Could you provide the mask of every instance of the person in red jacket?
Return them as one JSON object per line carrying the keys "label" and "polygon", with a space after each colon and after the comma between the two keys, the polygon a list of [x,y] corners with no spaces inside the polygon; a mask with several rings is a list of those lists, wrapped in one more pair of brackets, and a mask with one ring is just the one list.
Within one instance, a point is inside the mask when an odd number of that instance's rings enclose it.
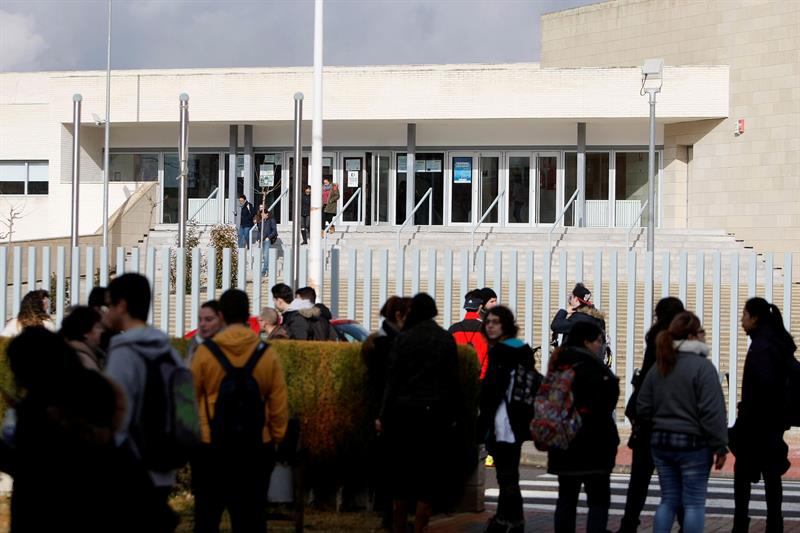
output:
{"label": "person in red jacket", "polygon": [[465,296],[464,308],[466,312],[463,320],[450,326],[448,332],[452,334],[457,344],[464,345],[470,345],[476,351],[481,368],[480,379],[482,380],[485,376],[488,363],[488,343],[481,330],[482,328],[481,312],[484,302],[480,290],[475,290],[468,292]]}

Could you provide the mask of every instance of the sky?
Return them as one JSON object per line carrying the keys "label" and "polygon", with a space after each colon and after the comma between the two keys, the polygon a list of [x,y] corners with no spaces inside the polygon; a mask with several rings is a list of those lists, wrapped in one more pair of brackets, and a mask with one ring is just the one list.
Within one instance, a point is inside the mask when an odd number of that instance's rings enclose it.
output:
{"label": "sky", "polygon": [[[539,61],[540,14],[598,2],[589,0],[325,0],[324,65],[476,63],[523,62]],[[313,0],[112,0],[112,69],[305,66],[313,65]],[[106,70],[107,0],[0,0],[0,71],[81,70]]]}

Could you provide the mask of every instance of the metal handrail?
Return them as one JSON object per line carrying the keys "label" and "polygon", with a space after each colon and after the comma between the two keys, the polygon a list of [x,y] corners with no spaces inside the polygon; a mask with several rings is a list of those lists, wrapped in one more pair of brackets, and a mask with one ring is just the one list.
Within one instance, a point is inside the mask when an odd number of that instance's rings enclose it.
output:
{"label": "metal handrail", "polygon": [[[400,235],[402,231],[408,222],[413,219],[416,212],[424,201],[430,196],[432,196],[432,187],[430,187],[423,196],[417,203],[410,214],[406,218],[397,231],[397,244],[398,250],[400,247]],[[429,224],[432,224],[432,199],[429,203]]]}
{"label": "metal handrail", "polygon": [[472,254],[473,260],[473,266],[475,261],[475,256],[477,252],[474,246],[474,235],[477,230],[484,221],[491,211],[496,205],[500,199],[504,196],[506,190],[503,190],[494,200],[486,210],[480,219],[477,224],[474,225],[471,231],[471,245],[470,250]]}
{"label": "metal handrail", "polygon": [[[344,213],[349,206],[355,199],[361,195],[362,191],[360,186],[356,191],[344,205],[338,214],[334,216],[332,220],[328,223],[326,225],[324,229],[324,235],[323,250],[327,250],[327,244],[329,231],[328,231],[331,226],[335,226],[335,223],[339,221],[340,217],[342,217]],[[361,216],[362,212],[361,208],[361,204],[358,204],[358,221],[361,222]]]}
{"label": "metal handrail", "polygon": [[219,187],[216,187],[205,200],[196,210],[189,218],[188,220],[190,220],[194,219],[197,215],[207,204],[210,200],[216,196],[219,190]]}
{"label": "metal handrail", "polygon": [[551,239],[552,233],[564,216],[566,212],[577,197],[580,189],[576,189],[569,201],[565,204],[556,220],[555,220],[548,233],[548,252],[552,249]]}
{"label": "metal handrail", "polygon": [[642,216],[645,209],[647,208],[649,200],[646,200],[640,209],[639,214],[633,222],[628,228],[626,235],[626,251],[630,251],[630,243],[629,245],[630,234],[633,228],[637,226],[635,225],[640,222]]}
{"label": "metal handrail", "polygon": [[[285,189],[279,196],[267,209],[266,211],[269,212],[274,208],[289,191],[289,189]],[[260,225],[254,225],[251,229],[248,235],[248,241],[252,246],[252,235],[256,228],[261,227],[261,231],[263,234],[263,228],[264,220],[262,219]],[[259,239],[259,248],[263,247],[263,239]]]}

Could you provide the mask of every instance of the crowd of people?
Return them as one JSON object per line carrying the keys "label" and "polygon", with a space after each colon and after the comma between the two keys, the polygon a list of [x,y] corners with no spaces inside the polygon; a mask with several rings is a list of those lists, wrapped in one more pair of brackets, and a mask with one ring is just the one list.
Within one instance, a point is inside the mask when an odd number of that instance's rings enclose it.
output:
{"label": "crowd of people", "polygon": [[[16,388],[2,393],[8,406],[0,442],[0,469],[14,478],[11,531],[45,531],[73,526],[84,531],[174,531],[178,520],[167,503],[179,467],[190,462],[196,532],[217,531],[226,508],[234,531],[265,531],[269,477],[287,437],[289,418],[287,385],[272,340],[338,341],[331,314],[311,287],[293,289],[281,282],[271,288],[275,308],[264,307],[253,328],[247,294],[234,288],[200,306],[197,331],[183,355],[175,350],[167,334],[147,324],[152,289],[145,277],[130,272],[91,292],[88,305],[71,307],[56,332],[48,292],[35,289],[24,297],[18,315],[7,324],[3,335],[13,337],[6,351]],[[375,453],[387,468],[373,488],[387,529],[405,533],[410,512],[415,532],[425,531],[437,499],[452,488],[453,439],[471,439],[458,431],[462,397],[457,344],[470,346],[476,354],[481,385],[474,442],[485,445],[496,474],[499,494],[496,512],[484,529],[488,532],[522,532],[525,524],[519,469],[522,445],[526,440],[547,451],[547,470],[559,480],[554,525],[556,532],[575,532],[579,493],[586,491],[587,532],[606,532],[610,505],[610,479],[620,442],[615,415],[620,393],[619,380],[610,367],[604,314],[593,305],[590,290],[579,282],[552,321],[553,345],[547,368],[537,368],[536,350],[521,340],[515,317],[490,287],[472,290],[465,295],[463,319],[445,330],[434,321],[439,311],[431,295],[391,296],[380,309],[381,325],[361,346],[367,373],[366,410],[375,427]],[[657,302],[654,323],[646,335],[642,369],[637,372],[625,414],[631,422],[632,467],[620,532],[636,532],[653,472],[657,472],[662,495],[653,524],[657,533],[671,531],[676,518],[685,533],[703,532],[708,481],[712,468],[722,469],[730,452],[734,453],[735,532],[748,531],[751,484],[764,480],[766,491],[768,532],[783,531],[781,477],[788,469],[786,383],[794,364],[795,342],[785,329],[779,308],[758,297],[746,301],[740,323],[751,340],[744,366],[741,400],[735,425],[729,429],[720,376],[711,362],[701,321],[674,296]],[[47,501],[52,512],[41,512],[41,501]]]}

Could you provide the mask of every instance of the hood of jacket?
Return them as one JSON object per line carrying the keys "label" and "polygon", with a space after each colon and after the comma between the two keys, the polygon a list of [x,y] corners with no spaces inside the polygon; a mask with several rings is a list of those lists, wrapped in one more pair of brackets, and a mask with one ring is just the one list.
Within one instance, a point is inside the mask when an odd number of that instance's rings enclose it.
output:
{"label": "hood of jacket", "polygon": [[297,310],[299,314],[308,320],[318,320],[322,314],[321,310],[315,306],[310,307]]}
{"label": "hood of jacket", "polygon": [[242,324],[232,324],[215,335],[212,339],[232,361],[238,358],[248,359],[251,355],[261,338],[247,326]]}
{"label": "hood of jacket", "polygon": [[698,340],[689,340],[685,339],[683,340],[677,340],[673,341],[673,345],[676,351],[686,353],[693,353],[707,358],[710,351],[709,346],[705,343]]}
{"label": "hood of jacket", "polygon": [[141,327],[131,329],[112,337],[109,347],[109,352],[125,348],[130,349],[150,359],[155,358],[172,349],[169,337],[160,330],[148,325]]}
{"label": "hood of jacket", "polygon": [[311,308],[314,306],[310,301],[304,300],[300,298],[295,298],[288,307],[285,312],[294,311],[299,311]]}
{"label": "hood of jacket", "polygon": [[588,306],[583,306],[577,309],[575,312],[582,313],[605,322],[605,315],[595,307],[586,305]]}

